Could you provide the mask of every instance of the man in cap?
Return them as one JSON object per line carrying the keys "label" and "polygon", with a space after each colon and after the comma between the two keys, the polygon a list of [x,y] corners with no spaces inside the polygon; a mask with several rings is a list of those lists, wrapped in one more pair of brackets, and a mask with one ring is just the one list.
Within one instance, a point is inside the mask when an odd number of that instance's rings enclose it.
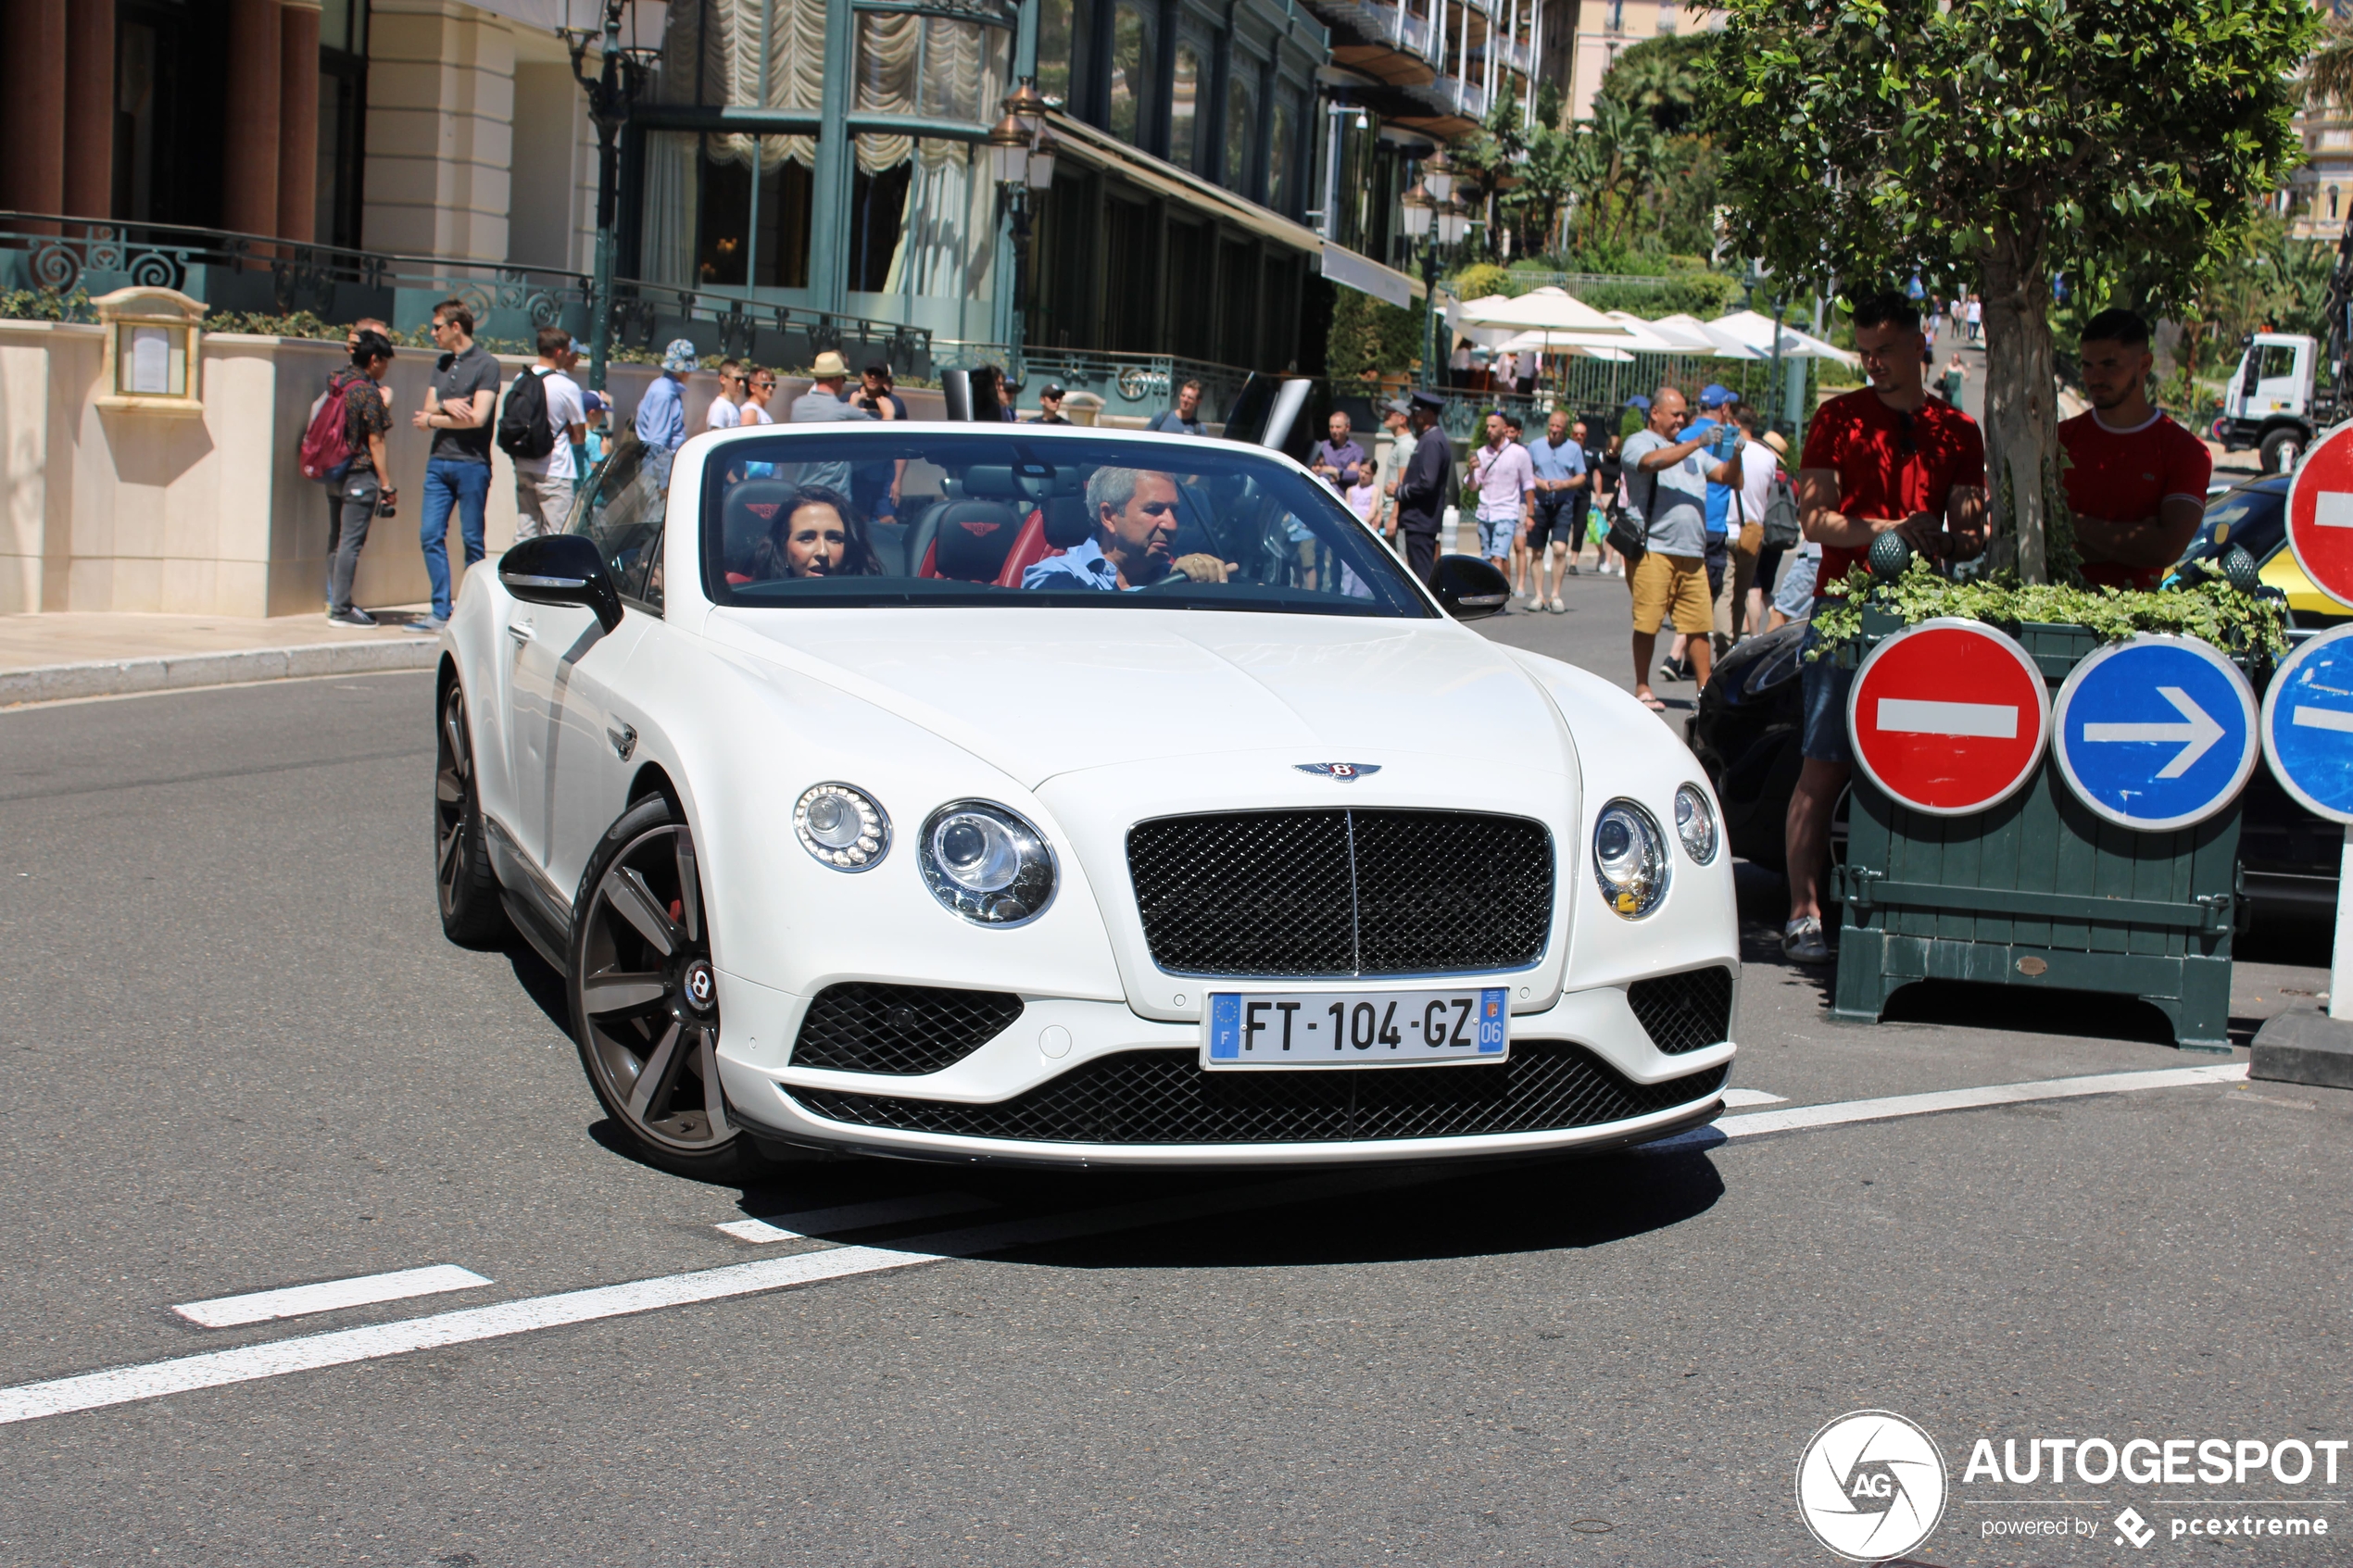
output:
{"label": "man in cap", "polygon": [[671,451],[684,443],[686,430],[681,377],[697,367],[697,356],[693,341],[682,338],[668,343],[661,366],[662,374],[654,381],[638,405],[635,421],[636,433],[642,445],[656,451]]}
{"label": "man in cap", "polygon": [[1415,445],[1397,482],[1398,528],[1404,537],[1405,558],[1410,569],[1427,583],[1435,586],[1435,567],[1442,512],[1455,490],[1453,460],[1450,440],[1439,426],[1444,405],[1441,397],[1418,390],[1412,397],[1409,423],[1415,436]]}
{"label": "man in cap", "polygon": [[1065,389],[1058,383],[1050,383],[1041,391],[1039,396],[1040,411],[1034,422],[1046,425],[1068,425],[1072,422],[1063,412],[1063,401],[1066,395]]}
{"label": "man in cap", "polygon": [[[849,372],[846,360],[837,351],[827,350],[818,355],[812,367],[812,385],[791,404],[788,415],[790,422],[874,421],[875,415],[844,398],[844,390]],[[846,493],[852,488],[851,465],[846,461],[818,461],[799,463],[799,483],[803,485],[821,485]]]}

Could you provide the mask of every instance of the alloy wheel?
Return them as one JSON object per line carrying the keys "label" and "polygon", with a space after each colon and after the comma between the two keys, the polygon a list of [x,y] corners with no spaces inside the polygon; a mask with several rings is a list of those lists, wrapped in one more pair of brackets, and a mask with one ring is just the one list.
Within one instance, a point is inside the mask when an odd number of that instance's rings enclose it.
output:
{"label": "alloy wheel", "polygon": [[446,920],[457,909],[469,866],[468,837],[472,814],[474,780],[463,693],[453,682],[443,703],[439,737],[435,793],[435,875],[440,909]]}
{"label": "alloy wheel", "polygon": [[641,832],[608,862],[591,895],[579,950],[576,1012],[587,1037],[581,1043],[610,1105],[648,1142],[682,1153],[712,1152],[733,1141],[736,1132],[725,1112],[715,1060],[719,1017],[692,836],[685,825],[668,822]]}

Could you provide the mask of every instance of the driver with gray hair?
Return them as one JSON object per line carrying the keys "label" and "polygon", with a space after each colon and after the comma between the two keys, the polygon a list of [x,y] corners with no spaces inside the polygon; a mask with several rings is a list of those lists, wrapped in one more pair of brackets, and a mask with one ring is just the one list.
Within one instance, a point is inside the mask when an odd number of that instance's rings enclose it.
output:
{"label": "driver with gray hair", "polygon": [[1173,477],[1163,471],[1108,466],[1094,470],[1085,487],[1086,502],[1098,528],[1095,535],[1063,554],[1036,562],[1024,571],[1024,589],[1121,591],[1146,587],[1175,574],[1197,582],[1226,582],[1230,567],[1205,553],[1173,558],[1172,542],[1181,524],[1178,487]]}

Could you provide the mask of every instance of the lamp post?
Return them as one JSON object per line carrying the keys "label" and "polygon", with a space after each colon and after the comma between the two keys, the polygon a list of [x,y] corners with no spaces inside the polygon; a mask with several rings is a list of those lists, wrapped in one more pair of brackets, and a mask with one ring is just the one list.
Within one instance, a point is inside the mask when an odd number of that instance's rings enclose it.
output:
{"label": "lamp post", "polygon": [[[593,263],[590,388],[605,390],[611,336],[618,171],[618,137],[660,55],[669,10],[668,0],[605,0],[601,31],[566,28],[557,30],[568,46],[574,76],[587,94],[590,116],[598,131],[599,154],[596,245]],[[585,69],[587,48],[601,36],[599,71],[593,80]]]}
{"label": "lamp post", "polygon": [[1409,242],[1420,250],[1425,294],[1424,355],[1425,381],[1428,380],[1435,364],[1436,316],[1435,306],[1436,248],[1429,236],[1438,205],[1426,189],[1426,175],[1400,198],[1401,222]]}
{"label": "lamp post", "polygon": [[1038,91],[1033,79],[1025,77],[1002,102],[1004,116],[983,140],[984,156],[1011,217],[1015,271],[1010,317],[1008,372],[1022,380],[1029,255],[1032,237],[1031,203],[1051,188],[1059,145],[1046,127],[1047,100]]}

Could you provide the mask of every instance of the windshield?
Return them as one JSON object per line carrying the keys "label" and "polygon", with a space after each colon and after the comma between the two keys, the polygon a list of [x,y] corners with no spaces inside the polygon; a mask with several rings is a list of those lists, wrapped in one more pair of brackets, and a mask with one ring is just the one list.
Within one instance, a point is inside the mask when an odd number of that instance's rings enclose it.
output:
{"label": "windshield", "polygon": [[2216,559],[2233,545],[2242,546],[2259,563],[2283,541],[2284,529],[2284,494],[2270,486],[2247,486],[2216,496],[2206,507],[2200,527],[2183,556],[2183,561]]}
{"label": "windshield", "polygon": [[1395,557],[1358,521],[1372,508],[1374,467],[1370,446],[1348,497],[1250,448],[1208,441],[1181,445],[1089,436],[1071,438],[924,426],[728,442],[706,465],[702,555],[706,590],[714,604],[751,607],[920,605],[1138,606],[1415,618],[1432,615]]}

